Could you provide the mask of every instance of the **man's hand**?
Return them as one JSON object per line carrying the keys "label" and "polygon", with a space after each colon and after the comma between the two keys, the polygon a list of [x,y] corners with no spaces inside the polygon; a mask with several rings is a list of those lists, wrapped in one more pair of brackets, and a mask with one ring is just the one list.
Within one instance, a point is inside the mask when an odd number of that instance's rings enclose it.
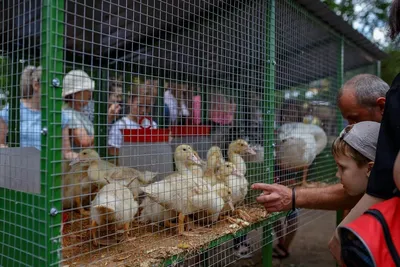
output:
{"label": "man's hand", "polygon": [[344,266],[344,265],[341,259],[341,247],[340,243],[335,234],[334,234],[328,244],[329,249],[331,253],[335,259],[338,265],[340,266]]}
{"label": "man's hand", "polygon": [[257,183],[250,187],[254,190],[261,190],[263,191],[260,196],[256,198],[256,201],[264,206],[267,211],[269,212],[286,211],[292,209],[292,190],[285,186],[277,184],[269,184]]}

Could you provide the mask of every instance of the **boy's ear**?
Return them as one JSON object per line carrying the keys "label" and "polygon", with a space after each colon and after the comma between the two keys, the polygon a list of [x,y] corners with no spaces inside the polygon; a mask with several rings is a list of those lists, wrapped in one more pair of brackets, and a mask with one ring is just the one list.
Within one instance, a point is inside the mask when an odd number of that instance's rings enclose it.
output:
{"label": "boy's ear", "polygon": [[368,163],[368,168],[367,175],[369,178],[372,169],[374,165],[374,162],[372,161]]}

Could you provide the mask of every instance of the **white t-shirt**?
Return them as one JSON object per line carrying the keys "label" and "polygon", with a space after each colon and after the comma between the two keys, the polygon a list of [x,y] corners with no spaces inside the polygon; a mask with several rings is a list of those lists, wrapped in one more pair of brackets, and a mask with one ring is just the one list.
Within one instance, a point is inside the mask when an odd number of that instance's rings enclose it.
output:
{"label": "white t-shirt", "polygon": [[[139,129],[141,128],[139,124],[131,120],[127,117],[123,117],[123,118],[114,123],[111,128],[109,133],[108,140],[108,145],[114,147],[119,148],[122,146],[123,140],[123,135],[121,131],[123,129]],[[152,123],[151,129],[157,129],[157,123],[153,120]],[[146,123],[144,123],[146,128]]]}

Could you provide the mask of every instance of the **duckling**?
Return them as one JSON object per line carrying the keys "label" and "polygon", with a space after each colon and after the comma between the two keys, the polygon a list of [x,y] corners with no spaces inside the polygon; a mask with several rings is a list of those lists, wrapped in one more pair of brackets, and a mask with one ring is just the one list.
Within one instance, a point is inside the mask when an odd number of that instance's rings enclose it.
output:
{"label": "duckling", "polygon": [[297,171],[298,170],[303,170],[302,184],[307,187],[307,179],[309,166],[310,166],[318,154],[319,154],[323,151],[327,144],[327,137],[324,131],[321,127],[312,124],[296,123],[287,123],[278,128],[278,138],[276,155],[278,163],[282,169]]}
{"label": "duckling", "polygon": [[120,229],[123,225],[124,232],[124,236],[126,239],[128,235],[129,225],[138,211],[139,205],[135,200],[132,193],[127,186],[122,186],[119,182],[114,181],[104,186],[97,194],[91,204],[91,227],[92,225],[91,233],[94,245],[97,247],[98,243],[96,239],[97,226],[100,226],[115,223],[117,227],[115,228]]}
{"label": "duckling", "polygon": [[71,169],[64,175],[63,180],[63,209],[69,209],[75,206],[79,211],[82,216],[89,216],[90,212],[84,209],[82,203],[90,203],[93,193],[96,192],[97,188],[90,180],[87,173],[89,166],[88,164],[83,163],[71,166]]}
{"label": "duckling", "polygon": [[197,177],[202,178],[204,173],[204,165],[205,167],[207,163],[201,159],[197,152],[193,150],[193,152],[200,161],[201,162],[201,166],[197,165],[192,165],[190,169],[194,177]]}
{"label": "duckling", "polygon": [[231,190],[227,186],[222,183],[218,183],[213,186],[212,187],[211,191],[203,194],[197,195],[192,196],[191,200],[193,205],[199,210],[202,210],[194,215],[198,216],[197,217],[198,221],[204,224],[214,223],[219,219],[220,213],[223,209],[225,205],[229,205],[233,212],[234,208],[232,203],[231,194]]}
{"label": "duckling", "polygon": [[[80,152],[76,160],[70,163],[73,165],[79,162],[85,162],[89,164],[88,173],[90,180],[97,183],[100,187],[107,184],[106,179],[108,178],[122,182],[126,184],[128,183],[130,184],[130,188],[133,193],[136,200],[141,192],[139,188],[140,185],[149,184],[154,178],[158,173],[151,172],[149,171],[141,172],[133,168],[125,167],[119,167],[109,162],[102,160],[101,159],[97,152],[91,149],[85,149]],[[129,182],[134,178],[135,178],[134,182]]]}
{"label": "duckling", "polygon": [[183,234],[185,227],[185,221],[188,220],[187,215],[192,214],[198,211],[198,207],[192,205],[192,196],[210,192],[211,190],[211,185],[207,183],[204,179],[194,176],[190,169],[194,165],[200,166],[203,164],[190,145],[181,145],[176,148],[174,155],[174,158],[177,171],[167,177],[161,181],[153,183],[146,187],[141,187],[141,190],[145,192],[147,196],[163,206],[167,209],[172,209],[178,211],[178,233]]}
{"label": "duckling", "polygon": [[139,221],[145,223],[149,222],[156,223],[163,223],[165,227],[172,227],[176,225],[171,222],[171,220],[178,218],[178,214],[175,210],[167,209],[150,198],[146,197],[140,205],[142,209],[141,213],[140,214]]}
{"label": "duckling", "polygon": [[208,150],[207,155],[207,165],[206,170],[203,177],[205,179],[213,185],[217,184],[219,182],[217,177],[216,170],[219,167],[225,163],[221,150],[218,146],[213,146]]}
{"label": "duckling", "polygon": [[249,145],[245,140],[241,139],[237,139],[230,144],[228,150],[228,157],[229,161],[233,163],[236,167],[239,172],[244,175],[246,174],[246,166],[245,162],[241,156],[240,154],[243,153],[247,153],[253,155],[257,154],[256,153]]}

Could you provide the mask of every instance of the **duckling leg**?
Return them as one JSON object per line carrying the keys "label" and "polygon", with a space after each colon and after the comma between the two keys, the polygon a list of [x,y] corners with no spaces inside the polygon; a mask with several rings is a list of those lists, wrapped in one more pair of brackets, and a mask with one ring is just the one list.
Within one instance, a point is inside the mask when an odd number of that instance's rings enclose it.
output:
{"label": "duckling leg", "polygon": [[248,222],[252,221],[252,218],[246,211],[238,209],[237,208],[236,212],[242,219]]}
{"label": "duckling leg", "polygon": [[174,223],[173,224],[170,220],[166,220],[163,222],[165,227],[171,228],[176,226],[178,224]]}
{"label": "duckling leg", "polygon": [[76,205],[79,210],[81,216],[89,216],[90,214],[90,212],[85,210],[82,206],[81,200],[81,196],[77,196],[76,198],[75,196],[75,201]]}
{"label": "duckling leg", "polygon": [[194,222],[188,217],[190,216],[186,216],[186,231],[189,231],[194,228]]}
{"label": "duckling leg", "polygon": [[307,167],[304,167],[303,171],[302,184],[302,185],[306,186],[307,184],[307,179],[309,166],[305,166]]}
{"label": "duckling leg", "polygon": [[94,246],[98,246],[98,243],[96,239],[97,231],[97,224],[95,220],[92,220],[91,225],[92,229],[91,230],[91,235],[92,241]]}
{"label": "duckling leg", "polygon": [[178,233],[179,235],[183,234],[183,233],[185,229],[185,217],[186,217],[183,213],[179,213],[178,220]]}
{"label": "duckling leg", "polygon": [[124,240],[127,240],[129,236],[129,229],[130,223],[128,222],[127,221],[124,225],[123,230],[124,228]]}

